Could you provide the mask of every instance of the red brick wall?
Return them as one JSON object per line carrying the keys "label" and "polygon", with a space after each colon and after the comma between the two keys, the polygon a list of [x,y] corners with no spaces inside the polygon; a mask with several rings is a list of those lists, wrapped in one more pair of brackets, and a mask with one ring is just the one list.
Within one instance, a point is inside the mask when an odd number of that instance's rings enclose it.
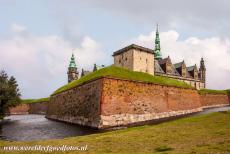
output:
{"label": "red brick wall", "polygon": [[97,126],[99,122],[100,109],[101,91],[102,83],[102,79],[96,79],[98,80],[90,81],[82,85],[80,85],[74,88],[55,95],[51,96],[48,108],[46,117],[52,119],[60,120],[61,121],[65,121],[82,125],[85,125],[97,127]]}
{"label": "red brick wall", "polygon": [[200,94],[200,99],[202,106],[210,106],[222,104],[230,104],[230,100],[228,95],[224,94],[202,94],[201,96]]}
{"label": "red brick wall", "polygon": [[37,102],[39,103],[35,103],[29,104],[29,114],[46,114],[47,109],[48,105],[48,102]]}
{"label": "red brick wall", "polygon": [[229,105],[230,103],[230,92],[228,95]]}
{"label": "red brick wall", "polygon": [[18,105],[14,107],[9,108],[9,114],[13,115],[14,114],[28,114],[29,110],[29,105],[27,104],[21,104],[19,105]]}
{"label": "red brick wall", "polygon": [[109,79],[103,78],[103,90],[101,106],[101,113],[102,115],[125,114],[135,114],[156,113],[173,111],[184,110],[188,110],[197,108],[201,107],[199,99],[199,95],[196,90],[190,89],[186,89],[157,85],[150,83],[144,83],[124,80],[116,79]]}

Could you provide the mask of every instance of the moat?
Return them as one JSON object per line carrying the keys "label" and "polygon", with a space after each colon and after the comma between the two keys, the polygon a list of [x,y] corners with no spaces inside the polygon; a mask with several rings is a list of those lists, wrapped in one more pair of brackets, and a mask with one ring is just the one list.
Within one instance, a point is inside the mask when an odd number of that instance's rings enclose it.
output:
{"label": "moat", "polygon": [[[55,139],[59,139],[69,137],[85,135],[102,132],[104,131],[101,131],[84,127],[79,127],[81,126],[50,120],[46,119],[44,115],[41,115],[32,114],[28,115],[14,115],[6,117],[5,118],[4,122],[1,123],[0,130],[0,139],[2,139],[12,141],[23,141],[36,140]],[[192,116],[214,112],[216,112],[230,110],[230,106],[226,106],[228,107],[213,108],[209,109],[205,109],[204,111],[194,114],[192,114]],[[172,119],[167,119],[163,121],[168,121]]]}

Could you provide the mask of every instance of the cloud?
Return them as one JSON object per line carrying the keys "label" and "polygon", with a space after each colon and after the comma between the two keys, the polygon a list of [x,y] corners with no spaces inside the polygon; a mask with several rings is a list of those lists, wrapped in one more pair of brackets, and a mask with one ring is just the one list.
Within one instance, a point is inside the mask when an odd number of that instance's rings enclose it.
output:
{"label": "cloud", "polygon": [[[51,93],[59,87],[67,83],[67,69],[72,52],[74,52],[78,69],[79,72],[82,67],[88,69],[93,70],[93,63],[106,61],[107,56],[103,51],[99,43],[94,40],[88,36],[85,36],[81,41],[80,46],[74,46],[69,42],[61,37],[56,35],[40,36],[36,36],[30,33],[29,35],[15,35],[10,38],[4,40],[0,40],[0,55],[1,59],[0,68],[5,70],[9,75],[14,75],[18,81],[22,93],[24,98],[36,98],[49,96]],[[14,30],[18,31],[27,28],[18,28],[21,26],[14,26]]]}
{"label": "cloud", "polygon": [[15,23],[11,25],[11,31],[15,33],[19,33],[25,31],[26,29],[26,27]]}
{"label": "cloud", "polygon": [[[179,36],[179,32],[172,30],[160,33],[161,43],[161,49],[164,58],[170,55],[173,63],[179,62],[185,60],[187,66],[196,64],[199,66],[200,57],[204,57],[207,70],[207,88],[218,89],[225,89],[230,88],[230,84],[229,80],[230,72],[230,41],[229,39],[222,39],[218,37],[213,37],[201,39],[196,37],[190,37],[184,40],[178,40]],[[155,31],[147,35],[140,35],[136,38],[134,38],[124,43],[125,46],[129,44],[134,43],[150,48],[154,48]]]}
{"label": "cloud", "polygon": [[[84,3],[88,6],[95,7],[99,9],[105,10],[112,15],[119,16],[124,19],[135,22],[135,24],[146,26],[149,25],[154,26],[158,22],[165,29],[170,29],[170,28],[182,30],[184,32],[189,33],[189,35],[201,33],[205,33],[207,36],[211,33],[215,35],[217,34],[226,37],[230,36],[229,28],[230,24],[229,20],[230,8],[230,1],[226,0],[201,0],[203,1],[197,0],[190,1],[180,0],[144,0],[140,1],[126,0],[118,0],[114,1],[102,0],[94,1],[96,0],[85,0]],[[79,3],[75,1],[70,1],[72,6],[74,2]]]}

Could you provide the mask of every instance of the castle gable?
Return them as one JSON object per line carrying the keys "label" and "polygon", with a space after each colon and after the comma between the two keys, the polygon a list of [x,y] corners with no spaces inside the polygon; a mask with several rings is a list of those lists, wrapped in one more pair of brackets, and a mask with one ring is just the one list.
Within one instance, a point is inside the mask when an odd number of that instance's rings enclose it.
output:
{"label": "castle gable", "polygon": [[159,64],[159,61],[157,59],[155,62],[155,69],[154,67],[155,73],[165,74],[164,70],[163,70]]}
{"label": "castle gable", "polygon": [[171,59],[169,56],[166,58],[158,60],[160,66],[165,73],[169,75],[176,76],[180,76],[180,75],[175,68],[171,61]]}
{"label": "castle gable", "polygon": [[179,74],[183,77],[189,77],[187,78],[191,77],[188,72],[186,66],[185,62],[183,61],[175,64],[174,65],[174,66]]}
{"label": "castle gable", "polygon": [[196,65],[196,64],[193,66],[187,67],[187,71],[188,71],[192,78],[198,79],[198,69]]}

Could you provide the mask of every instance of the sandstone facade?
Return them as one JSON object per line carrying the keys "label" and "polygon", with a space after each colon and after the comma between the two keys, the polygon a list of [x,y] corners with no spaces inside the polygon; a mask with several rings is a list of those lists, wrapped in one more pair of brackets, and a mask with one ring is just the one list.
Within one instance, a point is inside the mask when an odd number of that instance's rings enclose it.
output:
{"label": "sandstone facade", "polygon": [[152,75],[154,75],[154,55],[152,50],[150,49],[149,49],[135,45],[131,45],[127,47],[122,49],[121,50],[114,53],[114,65],[119,67],[123,67],[133,71],[143,72],[148,73]]}

